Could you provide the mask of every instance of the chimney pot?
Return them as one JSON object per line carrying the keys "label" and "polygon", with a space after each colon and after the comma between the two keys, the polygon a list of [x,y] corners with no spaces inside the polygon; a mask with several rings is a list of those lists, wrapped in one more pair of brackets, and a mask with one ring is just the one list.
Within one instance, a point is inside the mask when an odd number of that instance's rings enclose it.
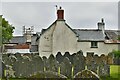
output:
{"label": "chimney pot", "polygon": [[101,22],[104,23],[104,19],[102,17]]}
{"label": "chimney pot", "polygon": [[60,8],[61,9],[62,9],[61,5]]}
{"label": "chimney pot", "polygon": [[64,11],[61,6],[60,7],[57,11],[57,20],[64,20]]}

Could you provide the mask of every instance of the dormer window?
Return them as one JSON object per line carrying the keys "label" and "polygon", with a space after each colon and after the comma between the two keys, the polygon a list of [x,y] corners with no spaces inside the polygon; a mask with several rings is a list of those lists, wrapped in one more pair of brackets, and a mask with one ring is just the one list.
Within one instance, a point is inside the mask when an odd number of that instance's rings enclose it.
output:
{"label": "dormer window", "polygon": [[96,41],[92,41],[91,44],[91,48],[98,48],[98,42]]}

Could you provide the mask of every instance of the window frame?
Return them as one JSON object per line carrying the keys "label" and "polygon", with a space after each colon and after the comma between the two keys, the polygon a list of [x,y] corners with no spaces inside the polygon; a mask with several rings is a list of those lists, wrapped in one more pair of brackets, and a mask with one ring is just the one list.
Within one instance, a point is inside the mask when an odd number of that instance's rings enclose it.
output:
{"label": "window frame", "polygon": [[91,41],[91,48],[98,48],[98,41]]}

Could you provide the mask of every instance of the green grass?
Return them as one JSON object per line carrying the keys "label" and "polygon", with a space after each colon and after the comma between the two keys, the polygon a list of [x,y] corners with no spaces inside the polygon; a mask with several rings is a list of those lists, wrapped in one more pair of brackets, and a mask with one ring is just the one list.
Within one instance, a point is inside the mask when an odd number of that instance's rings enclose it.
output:
{"label": "green grass", "polygon": [[111,65],[110,68],[110,76],[114,78],[120,78],[120,65]]}
{"label": "green grass", "polygon": [[101,77],[101,80],[120,80],[120,65],[110,65],[110,76],[107,76]]}

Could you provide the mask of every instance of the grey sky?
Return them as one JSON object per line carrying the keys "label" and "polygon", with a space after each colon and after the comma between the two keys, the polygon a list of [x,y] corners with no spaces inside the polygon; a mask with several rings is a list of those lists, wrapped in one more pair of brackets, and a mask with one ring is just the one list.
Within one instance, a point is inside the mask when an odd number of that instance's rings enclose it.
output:
{"label": "grey sky", "polygon": [[3,2],[118,2],[120,0],[0,0]]}
{"label": "grey sky", "polygon": [[104,28],[109,29],[118,29],[118,3],[116,2],[60,2],[62,3],[54,2],[19,2],[3,2],[2,5],[2,11],[3,17],[5,17],[10,23],[14,25],[16,29],[15,30],[14,35],[21,35],[22,33],[22,26],[24,25],[28,27],[30,26],[34,26],[34,31],[36,32],[40,32],[42,28],[46,28],[53,23],[56,19],[56,10],[55,5],[57,5],[62,6],[62,7],[65,11],[65,19],[68,24],[72,28],[79,28],[81,29],[86,28],[84,29],[90,28],[94,29],[97,28],[97,22],[100,21],[101,18],[103,18],[105,19],[106,27]]}

